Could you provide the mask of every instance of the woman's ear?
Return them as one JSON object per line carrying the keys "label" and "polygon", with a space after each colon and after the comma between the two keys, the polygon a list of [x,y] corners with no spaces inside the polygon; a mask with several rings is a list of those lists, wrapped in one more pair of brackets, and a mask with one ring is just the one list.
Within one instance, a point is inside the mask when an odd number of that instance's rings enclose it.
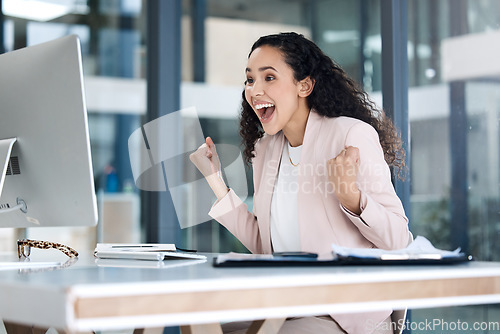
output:
{"label": "woman's ear", "polygon": [[299,84],[299,96],[301,97],[305,97],[309,96],[312,92],[315,84],[315,81],[309,77],[306,77],[306,78],[300,81]]}

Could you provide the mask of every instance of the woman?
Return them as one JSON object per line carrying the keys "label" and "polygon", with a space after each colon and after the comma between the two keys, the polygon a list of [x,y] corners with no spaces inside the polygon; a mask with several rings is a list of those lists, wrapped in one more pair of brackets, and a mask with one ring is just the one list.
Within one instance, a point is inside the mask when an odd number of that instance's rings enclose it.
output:
{"label": "woman", "polygon": [[[401,171],[404,167],[404,152],[401,147],[401,142],[392,124],[342,70],[311,41],[296,33],[283,33],[261,37],[252,47],[248,61],[239,132],[243,138],[245,160],[252,164],[255,191],[253,213],[249,211],[233,191],[227,188],[221,176],[220,165],[215,146],[210,138],[190,157],[193,162],[205,176],[218,199],[209,214],[227,228],[253,253],[270,253],[278,251],[303,251],[324,254],[331,253],[331,243],[349,247],[393,249],[405,248],[411,240],[404,209],[392,186],[389,164]],[[366,324],[386,322],[391,310],[360,315],[332,315],[331,325],[341,332],[369,334]]]}

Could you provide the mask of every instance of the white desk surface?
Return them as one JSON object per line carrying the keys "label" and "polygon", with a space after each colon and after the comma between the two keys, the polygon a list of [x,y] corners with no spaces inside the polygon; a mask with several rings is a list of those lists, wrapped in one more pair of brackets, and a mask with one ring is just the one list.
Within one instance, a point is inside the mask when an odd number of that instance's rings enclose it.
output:
{"label": "white desk surface", "polygon": [[391,308],[413,308],[492,303],[500,302],[500,263],[474,262],[457,265],[431,266],[368,266],[320,267],[240,268],[213,268],[211,254],[205,263],[189,260],[176,260],[161,263],[123,260],[113,263],[123,266],[107,266],[106,261],[96,260],[92,256],[83,254],[76,263],[64,269],[0,270],[0,319],[8,321],[45,327],[52,327],[73,331],[103,330],[167,326],[320,314],[339,312],[355,312]]}

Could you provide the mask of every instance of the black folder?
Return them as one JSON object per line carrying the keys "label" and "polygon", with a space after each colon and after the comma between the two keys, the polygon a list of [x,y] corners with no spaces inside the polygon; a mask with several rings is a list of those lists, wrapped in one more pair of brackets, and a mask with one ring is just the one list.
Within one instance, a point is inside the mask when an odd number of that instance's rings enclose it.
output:
{"label": "black folder", "polygon": [[[372,258],[348,256],[335,256],[332,254],[331,258],[325,257],[304,256],[262,255],[240,254],[236,256],[227,256],[230,254],[224,254],[214,257],[213,262],[213,267],[286,267],[309,266],[338,266],[373,265],[379,266],[388,265],[447,265],[467,262],[473,260],[472,256],[469,256],[463,253],[460,253],[455,256],[444,257],[430,256],[408,257]],[[247,256],[238,256],[240,255],[249,255]]]}

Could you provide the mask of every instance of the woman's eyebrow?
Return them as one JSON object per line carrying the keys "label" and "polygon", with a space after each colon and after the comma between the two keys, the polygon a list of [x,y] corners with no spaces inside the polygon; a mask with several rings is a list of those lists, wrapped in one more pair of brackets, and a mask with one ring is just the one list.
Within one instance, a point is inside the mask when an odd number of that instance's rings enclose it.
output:
{"label": "woman's eyebrow", "polygon": [[[276,71],[274,72],[278,72],[274,67],[270,66],[263,66],[265,67],[261,67],[257,70],[262,71],[264,71],[270,69]],[[251,72],[251,69],[247,67],[246,70],[246,72]]]}

